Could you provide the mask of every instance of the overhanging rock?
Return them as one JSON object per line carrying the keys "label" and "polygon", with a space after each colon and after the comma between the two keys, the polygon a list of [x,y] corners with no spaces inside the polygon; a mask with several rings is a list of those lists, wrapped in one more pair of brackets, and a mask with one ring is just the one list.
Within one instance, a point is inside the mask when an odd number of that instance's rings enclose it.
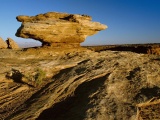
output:
{"label": "overhanging rock", "polygon": [[22,23],[20,27],[17,31],[16,36],[24,38],[31,38],[39,41],[42,42],[42,45],[55,46],[69,46],[75,47],[79,46],[81,42],[84,42],[87,36],[90,36],[95,34],[99,31],[103,30],[107,28],[107,26],[99,23],[100,22],[94,22],[90,21],[93,19],[90,16],[86,15],[72,14],[64,13],[52,12],[48,12],[48,13],[36,15],[37,16],[17,16],[17,20]]}

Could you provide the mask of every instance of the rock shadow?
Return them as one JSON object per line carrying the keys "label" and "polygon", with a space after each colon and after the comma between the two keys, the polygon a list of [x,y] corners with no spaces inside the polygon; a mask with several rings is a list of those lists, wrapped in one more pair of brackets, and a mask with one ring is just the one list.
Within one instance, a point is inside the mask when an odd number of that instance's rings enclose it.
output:
{"label": "rock shadow", "polygon": [[11,72],[10,72],[6,74],[6,78],[11,79],[12,79],[16,82],[19,83],[23,83],[22,80],[23,75],[19,70],[13,69],[12,68]]}
{"label": "rock shadow", "polygon": [[134,100],[135,100],[139,103],[141,103],[146,102],[146,101],[151,99],[155,97],[159,97],[160,95],[160,88],[155,86],[156,87],[150,88],[143,88],[139,91],[141,92],[135,96]]}
{"label": "rock shadow", "polygon": [[101,87],[103,86],[107,76],[109,75],[105,75],[105,76],[91,80],[92,81],[85,82],[78,86],[74,93],[74,96],[69,97],[63,101],[60,102],[54,105],[53,107],[46,110],[42,112],[38,118],[35,120],[64,120],[65,117],[65,120],[73,120],[73,119],[77,120],[81,120],[85,118],[86,113],[88,109],[93,107],[93,105],[89,103],[91,99],[89,96],[94,93]]}

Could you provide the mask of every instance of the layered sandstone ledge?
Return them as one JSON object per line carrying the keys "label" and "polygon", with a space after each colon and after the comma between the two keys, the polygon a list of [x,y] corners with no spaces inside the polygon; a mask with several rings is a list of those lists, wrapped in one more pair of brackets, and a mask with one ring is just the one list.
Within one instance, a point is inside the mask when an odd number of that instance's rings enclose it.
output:
{"label": "layered sandstone ledge", "polygon": [[[84,49],[85,48],[63,49],[49,49],[45,47],[41,48],[33,48],[26,51],[20,51],[8,49],[0,50],[0,63],[1,67],[0,76],[0,120],[114,120],[112,119],[121,120],[136,120],[136,118],[145,118],[145,120],[160,120],[159,111],[159,99],[153,103],[153,99],[160,96],[160,60],[159,56],[153,55],[139,54],[131,52],[108,51],[96,52]],[[148,103],[151,98],[152,100]]]}
{"label": "layered sandstone ledge", "polygon": [[78,47],[82,41],[83,43],[87,36],[90,36],[96,34],[98,31],[103,30],[107,28],[107,26],[99,23],[100,22],[94,22],[90,21],[93,19],[90,16],[86,15],[72,14],[64,13],[52,12],[48,12],[48,13],[36,15],[37,16],[17,16],[17,20],[20,22],[22,22],[22,24],[18,30],[17,31],[16,36],[24,38],[31,38],[39,41],[42,42],[42,45],[53,46],[55,47],[56,45],[61,46],[71,46]]}

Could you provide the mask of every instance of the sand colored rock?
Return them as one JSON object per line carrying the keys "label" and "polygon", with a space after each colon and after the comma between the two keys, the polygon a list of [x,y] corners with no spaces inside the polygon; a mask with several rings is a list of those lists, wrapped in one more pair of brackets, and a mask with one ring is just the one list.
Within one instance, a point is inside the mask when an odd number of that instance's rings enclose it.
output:
{"label": "sand colored rock", "polygon": [[152,47],[149,49],[148,49],[147,53],[149,54],[153,54],[160,55],[160,45],[158,46]]}
{"label": "sand colored rock", "polygon": [[6,49],[8,47],[6,42],[0,37],[0,49]]}
{"label": "sand colored rock", "polygon": [[160,114],[159,116],[160,110],[160,99],[156,98],[152,98],[152,99],[146,102],[138,104],[137,107],[137,118],[134,120],[160,120]]}
{"label": "sand colored rock", "polygon": [[6,43],[7,41],[8,47],[8,48],[13,49],[19,49],[19,47],[17,43],[12,39],[11,38],[7,38]]}
{"label": "sand colored rock", "polygon": [[[147,53],[148,47],[144,46],[118,47],[118,48],[112,46],[112,51],[104,50],[103,49],[96,52],[80,47],[76,48],[62,49],[57,48],[53,49],[49,47],[31,48],[20,50],[16,50],[6,49],[0,50],[0,120],[69,120],[146,120],[159,119],[160,99],[159,101],[160,91],[160,83],[159,85],[160,77],[160,59],[158,55],[142,54],[143,53]],[[83,35],[85,36],[93,34],[103,28],[102,27],[96,30],[96,27],[88,29],[91,17],[82,15],[72,15],[65,13],[46,13],[34,17],[22,16],[16,18],[23,23],[22,25],[16,33],[22,37],[38,39],[45,45],[58,46],[77,47],[82,40],[77,37],[71,40],[72,32],[74,37],[79,32],[69,31],[68,38],[66,38],[67,34],[64,28],[64,34],[61,30],[62,35],[60,35],[57,27],[58,34],[55,35],[59,38],[54,40],[50,38],[57,38],[53,35],[49,35],[53,27],[62,24],[60,31],[66,23],[68,26],[68,30],[75,25],[77,27],[82,25],[83,33],[78,35],[81,39]],[[10,38],[8,38],[7,43],[10,48],[18,48],[18,45]],[[124,48],[128,48],[127,51],[120,51]],[[84,20],[87,24],[85,29]],[[141,55],[137,53],[141,51]],[[40,32],[43,31],[44,35]],[[97,23],[92,23],[95,24],[101,24]],[[49,29],[47,28],[53,26]]]}
{"label": "sand colored rock", "polygon": [[[0,50],[0,91],[0,120],[74,120],[136,120],[137,112],[137,104],[145,103],[151,99],[160,96],[160,86],[159,82],[160,70],[160,59],[158,55],[139,54],[131,52],[109,51],[96,52],[84,49],[85,48],[75,48],[62,50],[43,47],[44,48],[33,48],[22,51],[12,50],[10,49]],[[154,114],[159,120],[159,104],[153,104],[148,107],[138,107],[139,111],[139,116],[142,117]],[[43,82],[40,82],[40,77]],[[44,77],[42,76],[46,73]]]}
{"label": "sand colored rock", "polygon": [[107,28],[107,26],[99,23],[100,22],[94,22],[90,21],[93,19],[90,16],[86,15],[72,14],[64,13],[52,12],[48,12],[48,13],[36,15],[37,16],[17,16],[17,20],[20,22],[22,22],[22,24],[18,30],[17,31],[16,36],[24,38],[31,38],[39,41],[42,42],[43,45],[57,46],[63,46],[66,44],[67,44],[70,46],[79,46],[82,41],[83,43],[87,36],[90,36],[95,34],[99,31],[103,30]]}

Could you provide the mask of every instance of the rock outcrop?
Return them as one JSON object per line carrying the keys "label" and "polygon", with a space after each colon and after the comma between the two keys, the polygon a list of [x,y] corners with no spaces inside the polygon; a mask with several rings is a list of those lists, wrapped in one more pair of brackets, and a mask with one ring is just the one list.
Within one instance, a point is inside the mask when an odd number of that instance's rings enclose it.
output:
{"label": "rock outcrop", "polygon": [[4,49],[8,48],[8,46],[6,42],[0,37],[0,49]]}
{"label": "rock outcrop", "polygon": [[17,16],[17,20],[20,22],[22,22],[22,24],[18,30],[17,31],[16,36],[24,38],[31,38],[39,41],[42,42],[42,45],[55,46],[67,46],[71,47],[71,46],[75,47],[79,46],[82,41],[83,43],[87,36],[90,36],[96,34],[98,31],[103,30],[107,28],[107,26],[99,23],[100,22],[94,22],[90,21],[93,19],[90,16],[86,15],[72,14],[64,13],[52,12],[48,12],[48,13],[36,15],[37,16]]}
{"label": "rock outcrop", "polygon": [[[45,47],[43,48],[34,48],[24,51],[0,50],[0,120],[134,120],[138,117],[146,118],[150,112],[151,119],[144,119],[147,120],[152,120],[154,119],[159,120],[159,104],[152,104],[151,100],[148,108],[147,106],[143,107],[142,103],[145,103],[153,98],[158,98],[160,95],[160,58],[156,55],[139,54],[131,52],[108,51],[96,52],[81,48],[62,50],[57,52],[56,49],[47,50],[49,49]],[[137,106],[139,111],[137,113]]]}
{"label": "rock outcrop", "polygon": [[[0,120],[79,120],[141,120],[143,119],[150,120],[154,119],[159,120],[160,98],[159,100],[160,92],[160,59],[159,55],[139,54],[133,52],[136,52],[143,48],[142,52],[146,52],[149,48],[145,49],[142,47],[137,46],[135,47],[130,47],[125,51],[118,51],[125,49],[120,47],[113,49],[115,51],[103,51],[95,52],[85,48],[79,47],[80,48],[60,49],[53,49],[48,47],[23,49],[23,51],[6,49],[0,50]],[[58,46],[66,45],[71,46],[76,46],[85,39],[86,35],[92,35],[106,26],[90,22],[91,18],[89,16],[73,15],[62,13],[45,13],[47,14],[38,15],[34,17],[23,16],[17,17],[18,20],[23,22],[21,27],[17,32],[18,35],[25,37],[37,39],[45,45]],[[19,48],[18,46],[12,39],[8,38],[7,42],[8,48],[15,49]],[[60,26],[55,30],[59,33],[55,35],[51,35],[51,29],[55,26]],[[78,31],[74,31],[77,26],[84,26],[82,28],[81,35]],[[96,26],[96,24],[102,27],[90,27],[92,26]],[[68,29],[73,27],[73,31],[69,31],[70,29]],[[66,23],[67,28],[63,27]],[[55,38],[59,38],[54,40],[50,38]],[[64,34],[60,36],[60,32]],[[79,39],[76,37],[78,33]],[[67,29],[69,34],[67,35]]]}
{"label": "rock outcrop", "polygon": [[7,38],[6,42],[7,42],[9,50],[10,49],[19,49],[20,48],[16,42],[12,39],[11,38]]}

